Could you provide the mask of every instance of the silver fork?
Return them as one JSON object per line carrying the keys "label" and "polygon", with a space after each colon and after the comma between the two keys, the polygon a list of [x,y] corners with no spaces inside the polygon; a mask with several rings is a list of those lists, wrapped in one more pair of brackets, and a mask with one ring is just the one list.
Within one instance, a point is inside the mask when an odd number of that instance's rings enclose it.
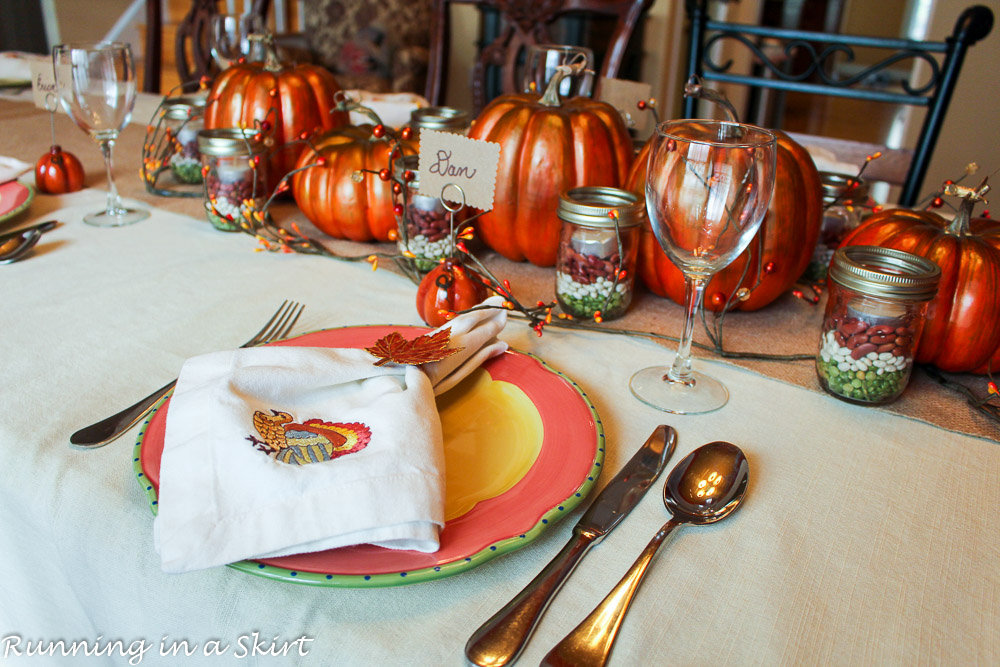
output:
{"label": "silver fork", "polygon": [[[176,378],[142,400],[114,415],[77,431],[70,438],[70,447],[87,450],[101,447],[113,441],[126,432],[149,412],[152,407],[168,392],[176,385]],[[244,348],[262,345],[286,337],[293,328],[305,306],[286,300],[260,331],[240,347]]]}

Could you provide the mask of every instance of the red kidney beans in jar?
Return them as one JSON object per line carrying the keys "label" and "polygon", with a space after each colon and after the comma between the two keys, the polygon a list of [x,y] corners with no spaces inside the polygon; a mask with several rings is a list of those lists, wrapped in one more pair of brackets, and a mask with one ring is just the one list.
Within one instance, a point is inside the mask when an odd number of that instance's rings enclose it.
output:
{"label": "red kidney beans in jar", "polygon": [[906,387],[911,373],[914,355],[924,323],[927,305],[936,292],[941,270],[932,262],[906,252],[871,246],[851,246],[836,250],[829,271],[829,294],[816,363],[820,384],[828,392],[846,401],[862,404],[883,404],[895,400]]}
{"label": "red kidney beans in jar", "polygon": [[265,190],[267,162],[262,156],[265,149],[263,142],[254,138],[256,131],[233,129],[202,130],[198,134],[198,145],[202,160],[206,198],[205,205],[207,218],[214,227],[223,231],[237,231],[245,212],[261,206],[267,194]]}

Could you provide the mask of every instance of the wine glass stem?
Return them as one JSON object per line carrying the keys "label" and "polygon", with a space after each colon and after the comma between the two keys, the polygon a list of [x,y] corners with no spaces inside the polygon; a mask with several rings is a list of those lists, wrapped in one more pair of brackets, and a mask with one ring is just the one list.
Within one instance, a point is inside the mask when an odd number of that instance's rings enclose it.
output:
{"label": "wine glass stem", "polygon": [[693,386],[694,381],[691,369],[691,349],[695,319],[702,302],[707,283],[707,279],[685,274],[686,314],[684,327],[675,358],[666,379],[672,382],[677,382]]}
{"label": "wine glass stem", "polygon": [[106,214],[110,216],[117,215],[121,212],[122,206],[117,190],[113,175],[112,151],[114,144],[113,139],[99,141],[100,148],[104,158],[108,185],[108,195],[106,207]]}

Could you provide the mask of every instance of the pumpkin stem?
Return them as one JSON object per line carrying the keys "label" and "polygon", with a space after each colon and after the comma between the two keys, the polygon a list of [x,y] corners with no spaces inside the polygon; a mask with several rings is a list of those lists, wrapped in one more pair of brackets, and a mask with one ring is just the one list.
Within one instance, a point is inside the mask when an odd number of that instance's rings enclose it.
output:
{"label": "pumpkin stem", "polygon": [[252,42],[259,42],[264,50],[265,59],[264,62],[264,67],[267,71],[274,72],[283,69],[283,66],[278,55],[274,41],[273,35],[268,32],[263,33],[252,33],[248,36],[248,40]]}
{"label": "pumpkin stem", "polygon": [[706,100],[721,106],[726,114],[729,121],[735,123],[739,123],[738,115],[734,107],[724,93],[710,88],[704,87],[700,78],[696,75],[692,75],[685,85],[684,90],[684,96],[699,99]]}
{"label": "pumpkin stem", "polygon": [[584,59],[558,66],[553,76],[550,80],[543,95],[538,102],[544,106],[557,107],[561,105],[561,99],[558,91],[562,80],[568,76],[580,75],[586,68],[586,59]]}
{"label": "pumpkin stem", "polygon": [[990,187],[987,183],[988,178],[984,178],[981,184],[975,188],[966,187],[953,183],[946,184],[943,191],[947,195],[960,197],[962,201],[958,212],[947,229],[948,233],[963,237],[969,233],[970,220],[975,206],[978,202],[988,203],[984,196],[990,191]]}

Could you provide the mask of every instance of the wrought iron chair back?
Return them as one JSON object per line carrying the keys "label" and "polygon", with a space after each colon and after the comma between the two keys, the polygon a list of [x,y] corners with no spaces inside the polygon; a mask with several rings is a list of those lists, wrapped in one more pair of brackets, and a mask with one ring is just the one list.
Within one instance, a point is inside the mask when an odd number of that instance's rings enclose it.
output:
{"label": "wrought iron chair back", "polygon": [[[920,41],[834,34],[750,25],[712,20],[708,13],[708,0],[686,0],[686,7],[691,24],[691,39],[688,56],[688,76],[696,75],[704,81],[738,84],[753,88],[827,95],[875,102],[900,104],[927,108],[924,122],[903,179],[899,203],[904,206],[915,205],[968,48],[989,35],[993,24],[993,14],[987,7],[979,5],[967,8],[957,20],[952,35],[942,42]],[[930,78],[923,85],[902,81],[899,92],[861,85],[871,76],[903,61],[926,63]],[[886,53],[883,59],[851,76],[839,77],[828,70],[834,58],[841,56],[853,61],[855,48],[874,48]],[[715,62],[712,52],[713,47],[724,40],[739,43],[749,49],[757,65],[747,74],[732,72],[733,61]],[[806,53],[807,66],[800,71],[790,71],[774,61],[760,46],[764,40],[778,43],[785,57]],[[685,117],[694,117],[696,100],[687,98],[684,105]],[[853,142],[863,159],[864,144]]]}

